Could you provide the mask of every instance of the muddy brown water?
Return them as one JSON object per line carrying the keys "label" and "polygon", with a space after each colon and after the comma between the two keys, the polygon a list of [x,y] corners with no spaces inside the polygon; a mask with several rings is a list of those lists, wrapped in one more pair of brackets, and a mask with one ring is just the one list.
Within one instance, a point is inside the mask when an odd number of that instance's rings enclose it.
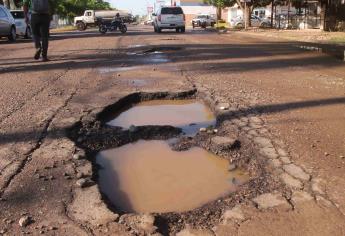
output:
{"label": "muddy brown water", "polygon": [[100,189],[117,208],[126,212],[141,213],[148,213],[181,212],[194,209],[236,190],[237,186],[249,179],[241,171],[228,172],[229,162],[214,155],[203,149],[195,147],[187,151],[179,152],[173,151],[166,141],[138,141],[138,142],[113,149],[100,152],[97,157],[97,162],[101,167],[99,171],[99,181]]}
{"label": "muddy brown water", "polygon": [[151,125],[170,125],[176,127],[182,128],[183,132],[188,135],[194,135],[202,127],[207,127],[215,124],[216,120],[210,109],[201,102],[194,100],[156,100],[152,101],[142,102],[123,112],[114,119],[106,123],[111,126],[118,126],[127,129],[132,125],[138,126]]}

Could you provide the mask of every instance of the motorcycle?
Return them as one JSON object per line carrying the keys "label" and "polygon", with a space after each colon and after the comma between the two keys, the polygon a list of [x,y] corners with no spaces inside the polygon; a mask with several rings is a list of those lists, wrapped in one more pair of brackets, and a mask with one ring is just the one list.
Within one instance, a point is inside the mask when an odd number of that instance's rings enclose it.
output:
{"label": "motorcycle", "polygon": [[111,32],[119,30],[123,34],[127,32],[127,27],[124,22],[122,18],[118,18],[120,19],[115,19],[110,22],[109,21],[101,20],[99,26],[99,32],[103,34],[107,33],[109,31]]}

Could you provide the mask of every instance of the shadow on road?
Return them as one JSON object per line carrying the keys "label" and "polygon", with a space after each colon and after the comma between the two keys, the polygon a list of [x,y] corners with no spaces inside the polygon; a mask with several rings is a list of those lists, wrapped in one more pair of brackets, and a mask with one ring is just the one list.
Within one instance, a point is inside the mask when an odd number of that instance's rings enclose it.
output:
{"label": "shadow on road", "polygon": [[[261,43],[233,44],[170,44],[165,46],[171,48],[179,48],[184,50],[167,50],[161,54],[157,55],[153,55],[145,52],[156,49],[160,50],[165,47],[161,45],[142,46],[131,48],[118,49],[108,50],[88,49],[80,50],[81,55],[75,55],[76,50],[64,51],[63,55],[53,58],[50,63],[38,63],[31,58],[20,58],[18,62],[12,58],[10,63],[5,59],[0,59],[0,63],[4,66],[0,69],[0,74],[16,72],[39,71],[44,71],[57,69],[106,68],[116,68],[124,66],[128,67],[146,65],[152,65],[168,63],[190,63],[190,70],[210,71],[215,70],[222,72],[234,72],[284,68],[299,66],[302,67],[312,66],[331,67],[339,67],[345,64],[322,54],[307,53],[303,50],[291,47],[291,43],[281,42]],[[168,60],[155,60],[151,58],[158,57],[167,57]],[[124,36],[124,41],[128,36]],[[251,60],[256,58],[261,60]]]}

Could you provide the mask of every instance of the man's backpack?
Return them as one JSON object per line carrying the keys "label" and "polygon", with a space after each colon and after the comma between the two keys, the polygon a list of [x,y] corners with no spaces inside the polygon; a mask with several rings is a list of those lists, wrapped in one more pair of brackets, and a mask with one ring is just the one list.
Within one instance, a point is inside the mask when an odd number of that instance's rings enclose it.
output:
{"label": "man's backpack", "polygon": [[34,13],[43,14],[48,14],[49,12],[49,0],[32,0],[32,10]]}

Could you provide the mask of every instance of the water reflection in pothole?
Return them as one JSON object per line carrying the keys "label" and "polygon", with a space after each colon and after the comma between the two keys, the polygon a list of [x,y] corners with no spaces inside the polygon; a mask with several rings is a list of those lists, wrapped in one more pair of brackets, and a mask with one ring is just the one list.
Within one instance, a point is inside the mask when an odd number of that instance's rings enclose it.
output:
{"label": "water reflection in pothole", "polygon": [[194,135],[200,128],[215,125],[216,120],[211,110],[202,103],[194,100],[155,100],[153,101],[142,102],[122,113],[112,120],[107,123],[108,125],[121,127],[127,129],[131,126],[158,125],[168,125],[181,128],[186,135]]}
{"label": "water reflection in pothole", "polygon": [[242,183],[248,179],[244,174],[238,171],[232,172],[228,171],[229,162],[214,155],[200,148],[193,148],[187,151],[181,152],[173,152],[166,141],[140,141],[133,144],[129,144],[116,149],[108,150],[99,153],[97,157],[97,163],[102,167],[99,171],[99,182],[101,190],[109,199],[111,202],[121,210],[128,212],[144,213],[151,212],[180,212],[194,209],[236,190],[237,184]]}

